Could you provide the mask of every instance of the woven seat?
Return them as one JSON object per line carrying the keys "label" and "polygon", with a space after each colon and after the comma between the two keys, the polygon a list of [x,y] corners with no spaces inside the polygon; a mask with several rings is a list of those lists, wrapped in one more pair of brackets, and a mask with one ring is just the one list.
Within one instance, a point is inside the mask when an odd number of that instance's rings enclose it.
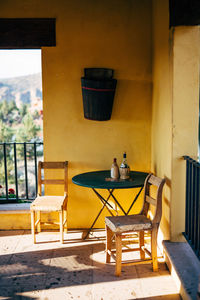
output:
{"label": "woven seat", "polygon": [[41,196],[37,198],[36,198],[32,204],[31,205],[31,210],[32,210],[36,211],[40,209],[40,210],[45,211],[59,211],[63,209],[63,203],[65,199],[65,197],[63,196]]}
{"label": "woven seat", "polygon": [[133,231],[147,230],[152,228],[152,223],[150,219],[143,215],[128,215],[126,216],[106,217],[105,220],[106,225],[113,231],[111,232],[117,233]]}
{"label": "woven seat", "polygon": [[[153,266],[153,271],[158,271],[157,252],[157,235],[162,213],[162,192],[165,180],[157,177],[150,173],[145,180],[144,189],[144,198],[143,207],[140,214],[134,215],[130,215],[107,217],[105,218],[107,239],[106,242],[106,262],[109,263],[111,256],[115,259],[116,263],[116,267],[115,272],[116,276],[121,276],[121,264],[126,265],[137,264],[147,262],[152,262]],[[131,249],[126,249],[126,252],[131,251],[140,251],[140,260],[130,262],[122,262],[122,239],[128,234],[130,237],[130,233],[134,233],[138,231],[139,239],[139,247]],[[151,252],[147,250],[144,246],[144,231],[151,231]],[[157,194],[154,199],[150,194],[150,185],[155,185],[157,189]],[[154,212],[154,216],[152,220],[148,217],[148,213],[150,208],[150,204],[155,206]],[[113,238],[115,242],[116,250],[111,250]],[[146,252],[151,258],[146,259],[145,254]]]}
{"label": "woven seat", "polygon": [[[38,195],[31,205],[30,209],[31,211],[31,226],[33,238],[33,242],[36,243],[36,228],[39,233],[41,230],[41,224],[58,224],[60,228],[60,240],[62,244],[64,241],[64,231],[67,232],[67,202],[68,198],[67,191],[67,180],[68,162],[39,162],[38,167]],[[47,184],[51,185],[58,184],[63,185],[64,189],[63,196],[54,196],[46,195],[42,196],[42,186]],[[42,179],[42,169],[64,169],[64,179]],[[59,223],[51,221],[46,222],[42,222],[41,217],[41,212],[45,213],[54,212],[59,212]]]}

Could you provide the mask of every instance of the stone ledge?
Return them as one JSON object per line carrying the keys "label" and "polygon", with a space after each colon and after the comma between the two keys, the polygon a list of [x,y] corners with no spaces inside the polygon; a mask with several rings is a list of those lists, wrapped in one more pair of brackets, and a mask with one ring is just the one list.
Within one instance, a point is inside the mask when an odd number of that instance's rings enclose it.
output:
{"label": "stone ledge", "polygon": [[187,242],[177,242],[163,241],[163,245],[166,257],[166,262],[173,277],[174,278],[183,300],[187,299],[188,300],[196,300],[197,298],[198,286],[200,274],[200,262]]}
{"label": "stone ledge", "polygon": [[26,213],[30,213],[30,204],[32,203],[10,203],[8,204],[1,204],[0,207],[0,214],[13,214]]}

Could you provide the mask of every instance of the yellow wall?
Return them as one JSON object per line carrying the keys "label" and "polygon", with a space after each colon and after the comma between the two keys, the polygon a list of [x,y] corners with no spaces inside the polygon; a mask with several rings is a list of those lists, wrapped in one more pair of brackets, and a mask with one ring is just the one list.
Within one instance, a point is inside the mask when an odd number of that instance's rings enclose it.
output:
{"label": "yellow wall", "polygon": [[7,230],[26,229],[30,229],[31,225],[31,217],[29,211],[28,213],[22,212],[24,213],[18,212],[9,212],[5,211],[5,212],[0,211],[0,230]]}
{"label": "yellow wall", "polygon": [[[88,227],[100,208],[97,198],[88,189],[75,186],[71,181],[71,177],[81,172],[93,170],[109,169],[114,156],[121,162],[123,150],[127,152],[128,161],[132,170],[150,171],[151,149],[151,46],[151,1],[147,0],[108,0],[95,1],[87,0],[68,1],[36,0],[8,0],[0,2],[0,17],[56,17],[56,47],[42,49],[43,94],[44,98],[44,144],[45,160],[69,160],[69,228]],[[84,120],[80,80],[84,67],[107,67],[115,70],[115,77],[118,81],[114,104],[112,117],[110,121],[100,122]],[[124,193],[120,192],[120,197],[123,202],[128,197],[133,198],[132,191],[128,191]],[[103,217],[96,225],[100,227],[104,226]]]}
{"label": "yellow wall", "polygon": [[173,48],[173,91],[172,95],[173,99],[173,120],[172,151],[172,187],[171,210],[171,240],[178,240],[182,238],[182,232],[184,231],[185,221],[185,163],[182,159],[183,155],[188,155],[196,159],[198,154],[198,134],[199,112],[199,76],[200,44],[200,33],[198,25],[191,27],[178,27],[174,29]]}
{"label": "yellow wall", "polygon": [[168,6],[168,1],[153,0],[153,77],[152,132],[152,169],[158,175],[167,179],[164,191],[163,210],[163,216],[161,226],[161,230],[165,239],[169,238],[173,241],[183,240],[182,234],[185,224],[185,163],[182,158],[184,154],[197,158],[198,148],[198,129],[199,107],[199,46],[200,44],[198,27],[179,27],[169,30]]}
{"label": "yellow wall", "polygon": [[[120,163],[123,151],[127,151],[128,160],[132,170],[150,170],[151,84],[151,3],[147,1],[102,1],[79,1],[75,3],[69,0],[64,10],[59,1],[56,4],[58,12],[57,23],[57,47],[43,49],[43,78],[44,100],[44,132],[45,160],[69,160],[69,228],[88,227],[100,209],[100,205],[95,195],[89,189],[76,186],[71,183],[71,178],[78,173],[94,170],[109,169],[111,165],[113,157],[117,157]],[[104,122],[97,122],[84,119],[83,112],[80,78],[83,74],[84,67],[106,67],[113,68],[118,82],[113,110],[112,120]],[[119,195],[121,200],[133,196],[128,192]],[[104,219],[102,214],[101,221],[96,225],[104,228]]]}
{"label": "yellow wall", "polygon": [[[123,151],[127,151],[129,164],[132,170],[152,171],[157,175],[166,178],[163,201],[163,214],[160,231],[165,239],[177,240],[181,239],[181,233],[184,229],[185,189],[185,163],[182,159],[183,155],[197,156],[198,133],[199,89],[199,27],[179,27],[169,30],[169,13],[168,0],[152,0],[153,7],[150,0],[104,0],[100,1],[38,0],[3,0],[0,4],[0,18],[13,17],[56,17],[56,35],[57,47],[42,48],[43,93],[44,97],[44,148],[46,160],[69,160],[69,228],[82,228],[90,226],[100,207],[97,198],[89,189],[76,186],[72,183],[71,178],[78,173],[93,170],[109,169],[114,156],[121,162]],[[112,120],[103,122],[84,120],[80,80],[84,67],[106,67],[115,69],[115,77],[118,81],[113,110]],[[128,207],[127,199],[133,199],[134,192],[130,190],[117,193],[124,205]],[[4,228],[9,220],[14,220],[15,225],[22,226],[17,215],[12,214],[6,219],[2,216],[0,228]],[[105,211],[96,227],[104,227]],[[24,227],[30,226],[26,220]],[[10,221],[8,225],[14,228]],[[135,213],[139,208],[139,201]]]}
{"label": "yellow wall", "polygon": [[152,171],[158,176],[166,178],[166,183],[164,188],[163,211],[161,226],[161,231],[165,239],[169,239],[170,235],[170,208],[171,186],[171,170],[172,148],[172,109],[170,65],[171,56],[170,55],[170,39],[168,9],[168,0],[161,1],[157,0],[153,2],[153,92],[152,97],[153,101],[152,108]]}

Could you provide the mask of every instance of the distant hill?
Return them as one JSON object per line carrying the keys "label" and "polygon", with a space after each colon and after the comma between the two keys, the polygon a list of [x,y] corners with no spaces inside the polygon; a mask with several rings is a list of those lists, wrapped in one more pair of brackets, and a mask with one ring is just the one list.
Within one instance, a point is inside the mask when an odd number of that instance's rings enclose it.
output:
{"label": "distant hill", "polygon": [[4,79],[0,79],[0,102],[4,100],[8,101],[8,102],[13,100],[16,102],[17,106],[20,106],[22,102],[23,103],[28,103],[32,104],[34,102],[38,99],[42,100],[42,84],[41,73],[40,73],[30,75]]}

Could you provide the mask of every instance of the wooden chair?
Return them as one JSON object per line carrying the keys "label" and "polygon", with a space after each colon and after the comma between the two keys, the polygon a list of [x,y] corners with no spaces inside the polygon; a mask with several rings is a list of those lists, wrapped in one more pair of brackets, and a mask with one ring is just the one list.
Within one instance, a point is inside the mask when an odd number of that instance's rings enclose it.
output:
{"label": "wooden chair", "polygon": [[[36,243],[36,228],[37,232],[41,232],[41,224],[55,224],[59,225],[60,229],[60,240],[62,244],[64,240],[64,231],[67,232],[67,211],[68,189],[68,184],[67,180],[68,170],[68,162],[67,161],[63,162],[39,162],[38,167],[38,195],[36,199],[32,203],[30,208],[31,212],[31,225],[33,240],[34,243]],[[42,196],[42,185],[58,185],[56,184],[63,185],[64,189],[64,196],[50,196],[46,195]],[[42,170],[46,169],[64,169],[64,179],[47,179],[42,178]],[[59,212],[59,222],[41,222],[41,211],[46,213],[51,212]],[[46,177],[44,170],[44,176]]]}
{"label": "wooden chair", "polygon": [[[107,239],[106,244],[106,262],[109,263],[111,255],[113,257],[116,263],[116,267],[115,272],[116,276],[121,276],[121,264],[127,265],[143,263],[148,262],[152,262],[153,266],[153,271],[158,271],[157,252],[157,235],[162,213],[162,192],[165,180],[157,177],[150,173],[145,180],[144,189],[144,197],[143,206],[140,214],[108,217],[105,218]],[[140,260],[137,260],[129,262],[122,262],[122,238],[131,233],[132,232],[138,232],[139,242],[139,248],[131,249],[131,251],[140,251]],[[147,250],[144,246],[144,231],[150,231],[151,235],[151,252]],[[155,185],[157,188],[157,193],[156,198],[150,197],[150,185]],[[154,216],[151,221],[148,215],[150,204],[155,206]],[[113,237],[114,238],[116,247],[116,251],[111,250],[112,242]],[[151,257],[149,259],[145,258],[145,252]],[[130,251],[130,249],[126,249],[123,251]]]}

